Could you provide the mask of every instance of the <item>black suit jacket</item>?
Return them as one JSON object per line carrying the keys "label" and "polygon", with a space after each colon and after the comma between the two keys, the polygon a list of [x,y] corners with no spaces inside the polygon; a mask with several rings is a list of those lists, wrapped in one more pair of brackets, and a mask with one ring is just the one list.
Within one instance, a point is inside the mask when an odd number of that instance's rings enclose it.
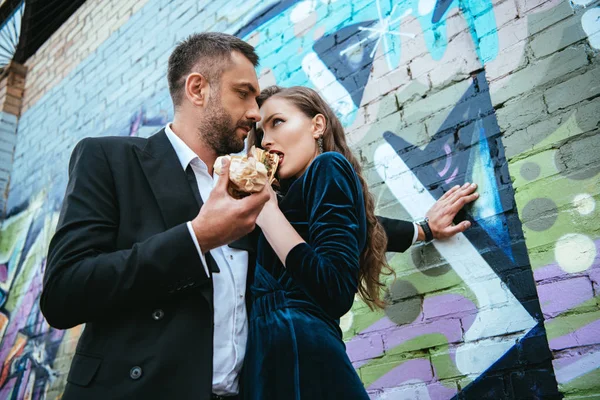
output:
{"label": "black suit jacket", "polygon": [[[85,328],[79,340],[68,377],[63,399],[131,399],[166,398],[207,400],[211,397],[213,346],[213,289],[211,277],[207,277],[186,224],[197,215],[201,206],[165,133],[161,131],[148,139],[140,138],[110,137],[84,139],[74,148],[69,167],[69,181],[56,232],[50,244],[40,303],[43,314],[52,326],[65,330],[85,322]],[[397,251],[410,247],[413,229],[411,223],[381,219],[390,236],[390,249]],[[250,251],[249,280],[253,275],[253,238],[248,236],[229,245]]]}

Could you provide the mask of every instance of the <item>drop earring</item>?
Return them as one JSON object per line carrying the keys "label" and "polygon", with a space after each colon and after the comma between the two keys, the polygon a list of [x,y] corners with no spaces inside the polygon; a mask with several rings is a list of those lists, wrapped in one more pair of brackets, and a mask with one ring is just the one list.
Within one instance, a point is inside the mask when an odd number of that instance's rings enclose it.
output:
{"label": "drop earring", "polygon": [[319,150],[320,155],[322,152],[323,154],[323,137],[321,136],[319,136],[317,140],[317,143]]}

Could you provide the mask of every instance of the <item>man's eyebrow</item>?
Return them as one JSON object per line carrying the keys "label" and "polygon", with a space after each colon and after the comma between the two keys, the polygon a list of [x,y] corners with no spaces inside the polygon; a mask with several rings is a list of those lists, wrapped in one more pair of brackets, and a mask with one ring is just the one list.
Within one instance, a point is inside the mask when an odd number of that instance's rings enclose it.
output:
{"label": "man's eyebrow", "polygon": [[258,94],[258,90],[251,83],[247,82],[241,82],[243,83],[238,83],[234,84],[234,87],[239,88],[244,88],[248,90],[250,92],[254,94]]}

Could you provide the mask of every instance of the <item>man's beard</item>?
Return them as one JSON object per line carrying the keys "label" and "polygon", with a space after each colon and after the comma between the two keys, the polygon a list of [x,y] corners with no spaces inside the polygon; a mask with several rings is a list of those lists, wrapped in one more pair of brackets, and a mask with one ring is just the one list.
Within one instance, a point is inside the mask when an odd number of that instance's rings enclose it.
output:
{"label": "man's beard", "polygon": [[221,101],[221,96],[217,92],[216,96],[211,96],[212,100],[208,106],[206,112],[206,118],[201,123],[198,128],[198,132],[202,140],[214,150],[217,155],[223,155],[240,152],[245,148],[244,140],[236,133],[237,127],[251,127],[251,121],[239,120],[236,124],[223,107]]}

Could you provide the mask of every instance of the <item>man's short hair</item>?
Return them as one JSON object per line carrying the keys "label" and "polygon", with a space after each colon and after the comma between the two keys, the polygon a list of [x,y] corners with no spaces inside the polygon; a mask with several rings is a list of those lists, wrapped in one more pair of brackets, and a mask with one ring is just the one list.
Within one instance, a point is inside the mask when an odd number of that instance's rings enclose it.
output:
{"label": "man's short hair", "polygon": [[203,75],[213,86],[220,81],[221,76],[231,61],[231,53],[236,50],[243,55],[256,67],[258,63],[258,58],[253,46],[235,36],[223,33],[213,32],[207,32],[192,35],[185,40],[179,43],[170,56],[168,62],[168,82],[170,92],[173,102],[176,107],[181,103],[184,86],[188,73],[197,72]]}

